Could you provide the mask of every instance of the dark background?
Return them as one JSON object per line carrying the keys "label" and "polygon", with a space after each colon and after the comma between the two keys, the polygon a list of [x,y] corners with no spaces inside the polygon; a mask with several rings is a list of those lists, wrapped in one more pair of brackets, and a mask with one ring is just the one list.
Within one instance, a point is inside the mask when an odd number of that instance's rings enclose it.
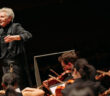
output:
{"label": "dark background", "polygon": [[33,68],[33,57],[37,55],[50,53],[64,51],[74,49],[78,52],[80,57],[84,57],[87,58],[90,63],[94,65],[97,69],[101,69],[105,68],[109,69],[110,61],[110,36],[108,35],[110,31],[110,8],[109,3],[108,1],[96,0],[81,0],[77,2],[68,0],[0,0],[0,7],[10,7],[14,10],[15,14],[15,22],[17,22],[21,23],[23,27],[27,30],[32,33],[33,37],[30,41],[25,44],[27,52],[28,60],[31,67],[30,67],[32,72]]}

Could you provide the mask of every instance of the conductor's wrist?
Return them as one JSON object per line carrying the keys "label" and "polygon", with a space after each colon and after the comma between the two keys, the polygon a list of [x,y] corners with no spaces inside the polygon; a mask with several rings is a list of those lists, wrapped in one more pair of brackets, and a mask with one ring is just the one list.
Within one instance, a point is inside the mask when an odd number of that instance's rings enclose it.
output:
{"label": "conductor's wrist", "polygon": [[21,39],[20,35],[14,35],[13,38],[15,40],[21,40]]}

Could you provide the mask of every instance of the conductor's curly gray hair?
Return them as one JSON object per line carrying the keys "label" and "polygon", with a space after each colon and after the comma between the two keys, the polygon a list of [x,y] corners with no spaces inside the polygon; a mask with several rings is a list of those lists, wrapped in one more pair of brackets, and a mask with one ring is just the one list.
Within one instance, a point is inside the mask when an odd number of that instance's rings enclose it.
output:
{"label": "conductor's curly gray hair", "polygon": [[0,9],[0,12],[6,12],[7,14],[7,16],[11,16],[12,18],[11,22],[12,20],[13,22],[15,15],[12,9],[10,8],[4,7]]}

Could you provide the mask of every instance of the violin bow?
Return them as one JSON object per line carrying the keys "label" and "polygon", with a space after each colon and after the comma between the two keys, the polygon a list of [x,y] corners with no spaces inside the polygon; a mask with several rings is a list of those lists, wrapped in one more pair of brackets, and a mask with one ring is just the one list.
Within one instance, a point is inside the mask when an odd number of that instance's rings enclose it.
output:
{"label": "violin bow", "polygon": [[37,87],[39,89],[45,86],[42,85]]}
{"label": "violin bow", "polygon": [[104,74],[110,76],[110,72],[109,71],[107,72],[101,70],[97,70],[98,73]]}
{"label": "violin bow", "polygon": [[48,76],[56,80],[61,83],[66,83],[57,78],[51,75]]}
{"label": "violin bow", "polygon": [[59,76],[59,74],[52,69],[49,70],[52,72],[57,76]]}

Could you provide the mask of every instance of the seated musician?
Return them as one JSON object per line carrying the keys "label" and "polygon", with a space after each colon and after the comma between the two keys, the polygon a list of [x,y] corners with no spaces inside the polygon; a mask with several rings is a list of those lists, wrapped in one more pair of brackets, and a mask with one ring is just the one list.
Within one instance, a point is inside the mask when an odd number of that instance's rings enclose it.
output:
{"label": "seated musician", "polygon": [[[87,83],[84,83],[88,86],[93,86],[93,88],[95,91],[97,91],[97,89],[99,90],[98,93],[99,94],[103,93],[106,89],[99,83],[101,82],[95,82],[95,78],[96,72],[95,68],[91,65],[89,64],[88,63],[86,59],[77,59],[77,61],[76,61],[73,69],[72,76],[73,76],[75,80],[74,79],[74,83],[70,84],[67,84],[63,90],[62,89],[62,93],[63,95],[61,96],[72,96],[67,94],[71,94],[69,93],[68,92],[73,89],[70,89],[76,87],[77,83],[78,84],[82,85],[85,81]],[[95,89],[94,89],[96,86],[98,88]],[[79,90],[81,88],[79,85]],[[83,95],[77,95],[79,96],[83,96]],[[71,95],[74,96],[78,96],[76,95]],[[95,96],[99,96],[97,95],[92,95]],[[99,84],[98,85],[98,86],[95,85]],[[84,96],[87,96],[85,94]],[[71,93],[74,94],[76,93]],[[77,94],[79,94],[78,92]],[[90,96],[92,96],[91,94]]]}
{"label": "seated musician", "polygon": [[[72,85],[66,88],[65,91],[67,92],[63,92],[63,96],[99,96],[101,90],[99,89],[101,89],[100,84],[101,83],[90,81],[81,81],[83,82],[78,82],[73,85],[75,86]],[[100,94],[100,96],[101,96],[101,95]],[[103,95],[102,94],[102,96],[103,96]]]}
{"label": "seated musician", "polygon": [[[76,53],[74,52],[76,51],[69,51],[62,54],[62,55],[58,57],[58,61],[60,62],[62,67],[64,71],[62,74],[57,77],[57,79],[59,79],[63,81],[65,81],[71,78],[73,78],[71,75],[71,71],[74,66],[74,63],[78,57]],[[43,81],[43,85],[45,86],[46,89],[47,87],[48,91],[50,86],[55,84],[60,82],[58,82],[58,81],[53,78],[49,78],[48,80]]]}
{"label": "seated musician", "polygon": [[19,78],[16,74],[12,72],[13,73],[9,72],[9,73],[5,73],[2,78],[2,84],[3,90],[0,91],[0,96],[44,96],[44,91],[40,89],[34,88],[25,88],[22,92],[19,88],[18,82]]}

